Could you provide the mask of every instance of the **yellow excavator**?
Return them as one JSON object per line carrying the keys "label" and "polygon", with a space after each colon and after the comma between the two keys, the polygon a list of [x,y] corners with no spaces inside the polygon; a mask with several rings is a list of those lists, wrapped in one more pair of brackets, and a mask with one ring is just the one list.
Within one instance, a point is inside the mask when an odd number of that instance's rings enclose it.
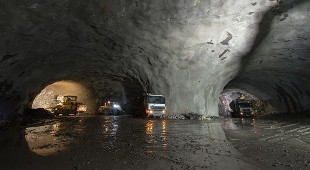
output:
{"label": "yellow excavator", "polygon": [[86,112],[87,108],[88,107],[84,104],[80,103],[77,102],[77,96],[64,96],[63,100],[64,101],[59,104],[55,106],[51,107],[46,110],[48,110],[57,115],[74,115],[78,113],[81,113]]}

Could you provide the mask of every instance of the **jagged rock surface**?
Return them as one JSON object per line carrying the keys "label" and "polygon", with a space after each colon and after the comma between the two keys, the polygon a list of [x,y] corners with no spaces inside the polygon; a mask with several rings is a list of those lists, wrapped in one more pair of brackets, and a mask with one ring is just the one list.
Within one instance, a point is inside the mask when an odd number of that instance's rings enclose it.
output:
{"label": "jagged rock surface", "polygon": [[96,94],[115,93],[125,93],[129,106],[132,99],[146,91],[166,95],[169,114],[197,113],[204,116],[218,116],[218,98],[224,87],[234,87],[246,90],[259,97],[268,99],[273,106],[284,112],[293,112],[309,109],[309,62],[308,58],[310,41],[309,36],[309,1],[304,0],[266,1],[229,0],[225,1],[209,0],[186,0],[174,1],[158,0],[154,1],[128,0],[60,1],[56,0],[44,1],[8,1],[0,0],[0,119],[8,119],[31,105],[34,98],[45,86],[60,80],[70,80],[83,83],[93,88]]}

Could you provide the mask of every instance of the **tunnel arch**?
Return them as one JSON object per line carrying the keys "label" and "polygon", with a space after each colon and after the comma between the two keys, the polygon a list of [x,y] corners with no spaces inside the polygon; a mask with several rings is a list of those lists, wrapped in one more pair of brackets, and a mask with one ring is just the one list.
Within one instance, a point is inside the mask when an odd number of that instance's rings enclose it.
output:
{"label": "tunnel arch", "polygon": [[[228,82],[230,87],[236,87],[252,92],[257,88],[260,92],[268,94],[271,103],[279,108],[279,112],[297,112],[310,109],[309,74],[309,33],[309,1],[304,0],[270,1],[261,0],[254,4],[248,1],[242,0],[238,1],[230,0],[220,3],[213,0],[202,1],[196,4],[185,0],[180,3],[167,3],[163,0],[158,2],[140,1],[138,7],[133,0],[126,3],[121,0],[117,0],[112,3],[105,4],[96,0],[76,3],[72,1],[54,2],[19,2],[18,8],[15,1],[7,1],[0,6],[2,23],[0,29],[1,33],[0,58],[0,83],[1,87],[0,96],[0,117],[7,117],[11,114],[15,115],[22,112],[24,108],[29,107],[30,102],[42,85],[50,83],[57,79],[73,79],[93,85],[92,81],[97,82],[99,77],[103,81],[111,81],[112,76],[117,82],[119,78],[127,78],[131,81],[138,82],[138,87],[146,91],[150,90],[155,93],[162,94],[167,97],[167,105],[172,114],[180,114],[191,112],[207,117],[218,116],[218,97]],[[101,5],[109,5],[109,10],[102,10]],[[264,82],[265,78],[270,81]]]}
{"label": "tunnel arch", "polygon": [[[92,107],[91,112],[94,113],[98,110],[99,106],[103,105],[104,102],[111,101],[115,102],[121,105],[122,109],[129,114],[136,114],[130,111],[131,106],[138,96],[141,98],[147,92],[151,92],[150,86],[140,84],[144,82],[142,82],[125,77],[121,78],[117,76],[116,77],[107,75],[107,76],[101,79],[97,79],[97,80],[93,82],[87,81],[80,77],[80,78],[76,77],[74,80],[70,79],[59,79],[59,81],[52,81],[52,83],[47,83],[47,85],[42,85],[42,88],[35,93],[33,93],[31,99],[30,97],[29,104],[24,108],[29,108],[34,101],[36,96],[46,88],[57,83],[66,82],[70,84],[77,84],[83,88],[88,89],[88,93],[91,93],[93,97],[92,102]],[[150,90],[144,90],[148,88]],[[65,77],[70,77],[69,75]],[[139,105],[142,107],[144,106]],[[85,102],[88,103],[90,102]]]}
{"label": "tunnel arch", "polygon": [[219,105],[218,103],[219,109],[219,116],[226,117],[233,117],[234,108],[234,104],[235,100],[242,98],[245,100],[250,102],[252,107],[255,112],[255,116],[253,117],[262,117],[270,115],[277,112],[277,108],[274,107],[270,104],[268,99],[264,99],[261,95],[257,94],[250,93],[247,91],[237,88],[228,88],[224,89],[219,98]]}
{"label": "tunnel arch", "polygon": [[308,56],[310,43],[309,38],[309,33],[310,23],[305,21],[309,19],[309,15],[305,15],[309,10],[306,9],[310,2],[302,0],[294,3],[293,1],[279,1],[279,4],[270,10],[265,14],[264,19],[259,26],[260,31],[251,50],[241,59],[241,66],[238,74],[229,81],[225,88],[240,88],[257,96],[266,101],[275,108],[274,112],[279,113],[285,113],[292,114],[305,113],[309,112],[309,78],[309,60]]}
{"label": "tunnel arch", "polygon": [[97,109],[96,103],[97,97],[96,97],[94,92],[89,88],[80,83],[72,81],[66,80],[67,81],[61,80],[63,81],[58,81],[51,84],[47,86],[42,90],[40,92],[35,98],[32,103],[32,107],[33,109],[42,108],[46,109],[59,104],[59,101],[57,101],[57,97],[60,96],[77,96],[77,102],[82,103],[87,105],[87,109],[86,113],[95,113]]}

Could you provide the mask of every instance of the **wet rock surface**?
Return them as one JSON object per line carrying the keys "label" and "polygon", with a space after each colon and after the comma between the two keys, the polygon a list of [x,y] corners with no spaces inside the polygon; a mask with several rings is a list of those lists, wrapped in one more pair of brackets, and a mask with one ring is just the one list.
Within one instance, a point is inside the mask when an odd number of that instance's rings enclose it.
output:
{"label": "wet rock surface", "polygon": [[309,56],[309,0],[258,0],[254,1],[242,0],[191,0],[169,1],[165,0],[149,1],[120,0],[66,1],[53,0],[40,2],[36,0],[14,1],[0,0],[0,120],[10,119],[25,109],[30,107],[35,96],[48,85],[61,80],[70,80],[85,84],[93,89],[99,97],[114,96],[125,96],[129,106],[138,95],[147,92],[162,94],[166,97],[169,114],[197,113],[204,117],[218,116],[218,108],[219,96],[225,87],[243,89],[269,102],[281,112],[298,112],[310,109],[309,96]]}
{"label": "wet rock surface", "polygon": [[46,124],[26,127],[10,127],[0,129],[0,149],[1,153],[0,158],[1,166],[5,169],[308,169],[310,132],[309,118],[295,123],[285,121],[242,119],[215,119],[206,121],[196,120],[171,120],[153,119],[147,120],[130,118],[123,116],[76,116],[74,117],[65,117]]}

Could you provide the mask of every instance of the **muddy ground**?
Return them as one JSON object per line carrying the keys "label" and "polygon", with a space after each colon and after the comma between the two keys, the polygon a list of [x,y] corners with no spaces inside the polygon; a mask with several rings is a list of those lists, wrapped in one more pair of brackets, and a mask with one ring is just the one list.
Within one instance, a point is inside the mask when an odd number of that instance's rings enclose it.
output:
{"label": "muddy ground", "polygon": [[36,125],[1,127],[0,132],[0,163],[1,169],[129,169],[243,169],[310,169],[310,118],[273,120],[263,119],[225,119],[199,120],[154,120],[136,119],[123,116],[100,116],[78,116],[53,119],[44,124]]}

